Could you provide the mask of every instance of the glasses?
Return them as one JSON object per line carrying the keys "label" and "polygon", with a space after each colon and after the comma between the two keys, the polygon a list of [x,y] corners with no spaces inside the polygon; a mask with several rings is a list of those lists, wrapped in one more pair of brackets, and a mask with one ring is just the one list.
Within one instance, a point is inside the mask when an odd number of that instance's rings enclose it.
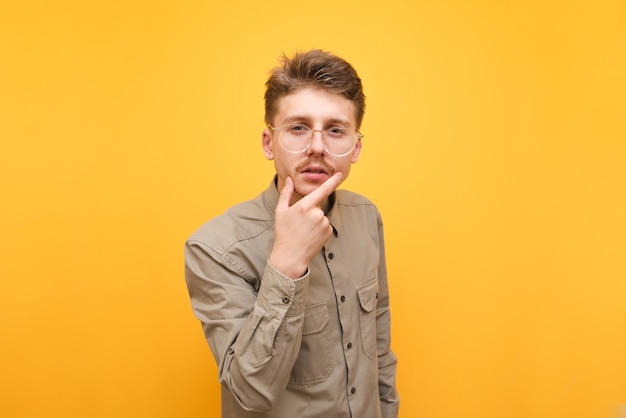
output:
{"label": "glasses", "polygon": [[364,136],[358,131],[353,131],[341,126],[334,126],[325,130],[314,130],[308,126],[302,123],[297,122],[280,126],[276,128],[269,124],[267,125],[272,131],[277,133],[278,142],[285,151],[292,153],[300,153],[305,152],[311,147],[313,138],[315,132],[321,132],[326,152],[336,157],[343,157],[349,155],[353,150],[357,141]]}

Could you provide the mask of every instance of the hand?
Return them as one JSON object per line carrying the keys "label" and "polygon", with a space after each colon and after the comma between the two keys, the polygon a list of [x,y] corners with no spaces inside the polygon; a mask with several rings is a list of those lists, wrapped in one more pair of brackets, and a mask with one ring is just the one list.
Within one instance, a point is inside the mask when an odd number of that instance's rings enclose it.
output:
{"label": "hand", "polygon": [[269,260],[274,267],[283,274],[294,279],[301,277],[305,272],[311,260],[324,246],[332,234],[332,227],[320,206],[325,199],[336,190],[342,180],[343,173],[337,172],[318,187],[290,207],[290,203],[294,190],[293,180],[289,177],[285,180],[285,185],[281,191],[275,212],[275,240]]}

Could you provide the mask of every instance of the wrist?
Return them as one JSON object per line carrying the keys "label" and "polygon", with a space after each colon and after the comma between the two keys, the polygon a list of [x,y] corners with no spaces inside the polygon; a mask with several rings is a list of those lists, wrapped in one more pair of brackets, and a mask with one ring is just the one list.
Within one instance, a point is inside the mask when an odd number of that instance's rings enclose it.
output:
{"label": "wrist", "polygon": [[290,261],[284,260],[274,255],[270,255],[268,261],[272,267],[285,276],[293,280],[300,279],[306,274],[307,270],[307,265],[296,263]]}

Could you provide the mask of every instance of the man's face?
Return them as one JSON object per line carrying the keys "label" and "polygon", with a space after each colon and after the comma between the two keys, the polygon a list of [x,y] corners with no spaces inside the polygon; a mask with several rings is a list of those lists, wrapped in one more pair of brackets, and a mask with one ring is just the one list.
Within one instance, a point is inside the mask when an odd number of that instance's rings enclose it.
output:
{"label": "man's face", "polygon": [[[358,139],[352,152],[346,156],[338,157],[328,154],[325,148],[321,132],[315,132],[311,145],[306,151],[298,153],[291,153],[282,148],[278,141],[278,133],[269,129],[263,130],[262,141],[265,156],[269,161],[273,159],[278,179],[278,191],[282,190],[288,176],[292,178],[294,182],[295,190],[291,204],[295,202],[315,189],[335,172],[342,172],[344,181],[348,176],[352,163],[357,162],[361,147],[361,138]],[[337,125],[345,127],[352,131],[356,131],[356,112],[355,105],[344,96],[321,89],[308,87],[298,90],[279,99],[277,103],[277,112],[271,126],[278,127],[289,123],[298,122],[303,123],[312,129],[321,131]]]}

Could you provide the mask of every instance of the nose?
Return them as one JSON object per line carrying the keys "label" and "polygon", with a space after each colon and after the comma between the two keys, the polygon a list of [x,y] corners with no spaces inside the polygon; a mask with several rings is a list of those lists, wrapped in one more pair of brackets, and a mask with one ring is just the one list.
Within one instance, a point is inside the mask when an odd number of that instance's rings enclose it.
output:
{"label": "nose", "polygon": [[[311,144],[307,151],[310,154],[324,154],[326,150],[326,147],[324,142],[323,131],[319,130],[313,130],[311,133]],[[316,135],[317,132],[320,135]]]}

